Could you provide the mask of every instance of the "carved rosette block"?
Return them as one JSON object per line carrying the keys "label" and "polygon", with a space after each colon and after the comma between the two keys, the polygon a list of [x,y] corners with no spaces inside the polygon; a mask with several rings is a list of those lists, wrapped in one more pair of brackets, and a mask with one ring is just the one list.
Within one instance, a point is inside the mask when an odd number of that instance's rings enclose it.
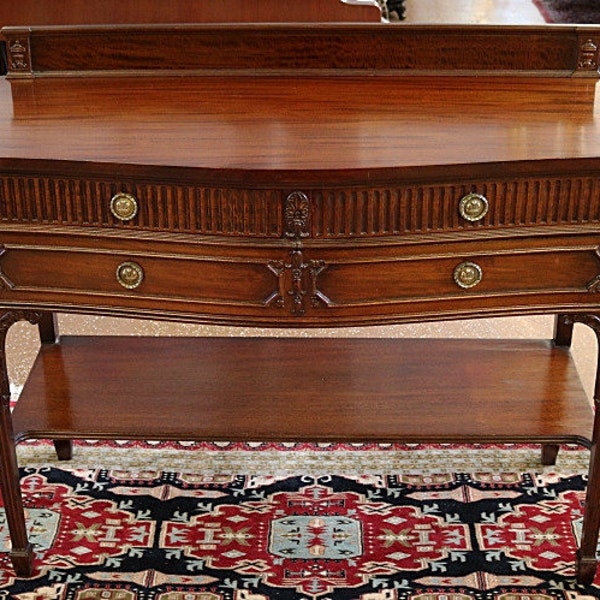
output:
{"label": "carved rosette block", "polygon": [[600,66],[600,39],[595,39],[587,37],[582,37],[579,46],[577,61],[577,72],[581,74],[597,74]]}
{"label": "carved rosette block", "polygon": [[16,38],[8,39],[7,44],[7,63],[9,71],[11,75],[17,75],[30,74],[31,70],[30,47],[28,37],[20,37]]}

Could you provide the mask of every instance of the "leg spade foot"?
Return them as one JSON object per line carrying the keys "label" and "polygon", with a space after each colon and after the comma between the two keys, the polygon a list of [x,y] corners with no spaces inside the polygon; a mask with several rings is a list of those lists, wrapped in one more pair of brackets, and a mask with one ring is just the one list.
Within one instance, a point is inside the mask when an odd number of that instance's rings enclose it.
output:
{"label": "leg spade foot", "polygon": [[22,549],[13,549],[10,554],[13,566],[17,576],[21,578],[27,578],[32,575],[33,567],[33,559],[34,555],[32,546],[29,542],[26,547]]}
{"label": "leg spade foot", "polygon": [[542,464],[546,466],[555,465],[560,447],[559,445],[555,444],[543,444],[541,450],[541,460]]}
{"label": "leg spade foot", "polygon": [[595,556],[589,557],[582,557],[579,550],[576,557],[576,578],[578,583],[584,585],[591,585],[593,582],[597,571],[598,561]]}

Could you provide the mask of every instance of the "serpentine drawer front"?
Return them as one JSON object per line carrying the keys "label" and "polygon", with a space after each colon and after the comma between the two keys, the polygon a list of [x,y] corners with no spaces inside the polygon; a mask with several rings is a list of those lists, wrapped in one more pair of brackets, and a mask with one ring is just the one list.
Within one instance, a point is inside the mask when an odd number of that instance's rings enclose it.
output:
{"label": "serpentine drawer front", "polygon": [[600,178],[596,175],[521,176],[498,178],[456,179],[440,183],[404,181],[366,186],[358,180],[348,187],[222,187],[184,177],[181,182],[142,180],[131,175],[118,179],[103,177],[78,178],[36,174],[32,172],[5,173],[0,179],[0,219],[4,224],[0,265],[3,302],[36,302],[52,308],[73,305],[110,307],[117,311],[163,309],[205,315],[208,321],[226,318],[268,324],[279,320],[333,324],[380,321],[429,315],[468,316],[475,310],[488,314],[596,302],[600,261],[598,257],[600,213]]}
{"label": "serpentine drawer front", "polygon": [[271,188],[245,189],[171,183],[167,182],[147,183],[124,180],[80,179],[6,173],[0,176],[0,223],[47,224],[147,231],[276,238],[284,233],[286,211],[304,210],[305,202],[311,213],[306,229],[312,238],[364,237],[515,228],[536,226],[599,223],[600,207],[595,200],[600,194],[600,178],[596,176],[529,177],[495,180],[458,180],[437,184],[406,183],[394,185],[338,187],[295,190]]}
{"label": "serpentine drawer front", "polygon": [[[596,251],[596,236],[564,237],[549,244],[540,240],[489,240],[482,243],[441,241],[437,243],[402,244],[394,243],[372,245],[359,240],[352,243],[268,243],[237,245],[206,243],[172,243],[159,241],[95,238],[92,247],[74,246],[69,243],[40,244],[6,243],[0,258],[1,299],[5,302],[29,302],[59,306],[75,302],[87,306],[110,306],[117,310],[165,308],[222,317],[235,314],[263,322],[311,318],[342,322],[369,318],[374,315],[413,315],[431,311],[494,310],[502,306],[516,309],[534,304],[545,305],[573,302],[597,302],[596,292],[600,284],[600,259]],[[5,233],[5,242],[15,233]]]}

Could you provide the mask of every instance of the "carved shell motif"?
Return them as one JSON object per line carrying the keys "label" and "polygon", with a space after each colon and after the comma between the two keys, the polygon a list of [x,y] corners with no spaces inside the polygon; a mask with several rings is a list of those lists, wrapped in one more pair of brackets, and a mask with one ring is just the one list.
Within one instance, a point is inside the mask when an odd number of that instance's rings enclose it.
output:
{"label": "carved shell motif", "polygon": [[310,203],[307,195],[300,191],[296,191],[289,194],[286,199],[284,212],[285,224],[285,233],[286,237],[296,239],[309,237]]}

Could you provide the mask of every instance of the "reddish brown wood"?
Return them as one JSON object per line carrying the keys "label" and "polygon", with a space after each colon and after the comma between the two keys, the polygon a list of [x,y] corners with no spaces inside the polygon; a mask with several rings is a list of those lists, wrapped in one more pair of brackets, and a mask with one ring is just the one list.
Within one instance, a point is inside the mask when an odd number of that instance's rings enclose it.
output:
{"label": "reddish brown wood", "polygon": [[570,346],[572,341],[573,331],[573,322],[569,319],[568,315],[558,314],[555,319],[555,327],[554,340],[557,345],[562,346]]}
{"label": "reddish brown wood", "polygon": [[[597,553],[600,523],[600,460],[598,453],[600,438],[600,355],[598,355],[595,387],[594,392],[594,413],[590,463],[580,546],[576,558],[576,570],[578,583],[591,584],[595,577],[598,565],[598,557]],[[570,337],[571,330],[575,322],[580,322],[590,327],[596,335],[598,343],[600,343],[600,314],[579,315],[571,314],[560,315],[558,322],[558,334],[563,337]]]}
{"label": "reddish brown wood", "polygon": [[[42,313],[38,326],[41,344],[54,344],[59,341],[58,324],[57,314],[51,313]],[[60,460],[69,460],[72,456],[72,442],[69,440],[55,440],[53,441],[57,455]]]}
{"label": "reddish brown wood", "polygon": [[[586,496],[586,505],[582,530],[582,537],[576,560],[578,582],[591,584],[595,577],[598,565],[597,551],[598,541],[598,529],[600,525],[600,504],[597,489],[600,479],[598,452],[599,429],[598,419],[596,418],[591,450],[590,465],[588,476],[588,486]],[[596,410],[599,404],[596,400]]]}
{"label": "reddish brown wood", "polygon": [[[44,347],[23,391],[13,417],[18,440],[28,437],[78,437],[164,439],[308,440],[453,441],[546,441],[587,443],[591,435],[592,411],[568,352],[547,342],[526,341],[397,339],[183,338],[63,338],[60,344]],[[165,406],[169,407],[169,419],[163,419]]]}
{"label": "reddish brown wood", "polygon": [[55,314],[51,313],[43,313],[38,326],[41,344],[52,344],[57,342],[59,337],[58,330],[58,322]]}
{"label": "reddish brown wood", "polygon": [[[269,22],[380,22],[383,15],[378,4],[373,0],[304,0],[300,3],[293,0],[94,0],[4,0],[0,5],[0,28],[7,26],[42,26],[112,24],[221,23],[243,22],[248,23]],[[6,74],[7,67],[5,42],[0,38],[0,75]]]}
{"label": "reddish brown wood", "polygon": [[[124,231],[171,232],[258,238],[281,238],[286,227],[285,214],[290,189],[296,185],[314,208],[315,218],[309,219],[306,230],[313,239],[367,238],[394,235],[452,232],[475,232],[482,234],[506,228],[548,227],[596,224],[600,218],[593,199],[600,191],[597,162],[579,162],[576,169],[564,162],[515,164],[506,167],[485,165],[489,176],[476,177],[482,166],[472,166],[466,174],[455,168],[446,168],[444,180],[437,181],[439,170],[389,170],[365,173],[345,173],[345,182],[335,184],[336,173],[319,172],[314,182],[306,172],[296,173],[295,180],[282,181],[282,173],[269,171],[257,182],[248,172],[202,173],[181,169],[153,169],[151,179],[144,168],[112,167],[107,175],[106,165],[59,165],[50,176],[45,176],[40,162],[11,164],[6,160],[0,173],[0,194],[12,193],[12,200],[0,206],[0,220],[6,224],[28,223],[118,228]],[[493,208],[480,221],[470,222],[459,214],[460,199],[472,192],[483,193]],[[140,207],[134,219],[123,221],[106,209],[111,197],[117,192],[127,192],[140,200]],[[576,211],[571,208],[583,197],[583,201]],[[499,175],[492,179],[488,173],[496,169]],[[42,198],[35,194],[40,188],[46,190]],[[335,217],[341,208],[345,218]],[[377,197],[377,204],[368,200]]]}
{"label": "reddish brown wood", "polygon": [[541,461],[543,465],[552,465],[556,464],[557,457],[561,446],[554,444],[544,444],[542,447]]}
{"label": "reddish brown wood", "polygon": [[[13,418],[18,437],[45,436],[65,441],[78,436],[237,439],[527,441],[541,442],[547,462],[561,442],[574,442],[593,446],[578,578],[586,582],[593,576],[600,515],[598,429],[567,354],[572,322],[579,320],[598,330],[600,275],[600,139],[594,80],[520,76],[532,69],[541,74],[597,74],[597,29],[401,29],[347,26],[260,26],[32,31],[33,66],[54,73],[68,67],[71,77],[0,80],[0,303],[11,323],[41,309],[43,348]],[[561,314],[554,341],[540,342],[309,340],[67,340],[57,346],[49,313],[56,311],[283,327],[341,325],[521,314]],[[25,574],[29,556],[18,489],[10,414],[6,410],[1,424],[3,488],[16,542],[15,566]],[[432,68],[464,75],[476,61],[477,71],[520,77],[398,77],[387,70]],[[137,213],[128,220],[111,213],[111,197],[119,191],[136,196]],[[472,192],[485,197],[488,212],[473,222],[460,213],[463,198]],[[188,69],[186,77],[128,77],[132,68],[147,70],[162,61],[170,69]],[[456,269],[464,263],[482,268],[482,282],[471,288],[458,287]],[[28,45],[11,48],[9,60],[26,63],[11,70],[30,73]],[[120,68],[120,77],[80,77],[85,70]],[[222,42],[236,62],[214,51],[214,42]],[[212,76],[188,76],[200,65],[209,68]],[[406,40],[395,57],[382,53]],[[236,76],[224,67],[234,64],[244,71]],[[162,35],[166,50],[154,46]],[[331,68],[345,77],[328,77]]]}
{"label": "reddish brown wood", "polygon": [[285,24],[202,25],[36,28],[3,28],[2,34],[6,40],[9,77],[104,74],[119,75],[158,73],[174,74],[197,73],[293,74],[424,74],[506,74],[598,77],[600,29],[569,27],[550,29],[542,27],[458,26],[421,25],[413,26],[384,23],[366,24]]}
{"label": "reddish brown wood", "polygon": [[66,440],[62,440],[54,439],[53,442],[57,456],[59,460],[71,460],[73,453],[73,445],[70,439]]}
{"label": "reddish brown wood", "polygon": [[20,488],[18,467],[15,444],[15,439],[10,404],[11,395],[6,362],[6,349],[5,345],[7,332],[14,323],[21,320],[27,320],[34,324],[39,322],[41,318],[41,313],[32,311],[0,311],[0,484],[6,518],[10,534],[11,548],[11,558],[16,572],[21,576],[28,577],[31,573],[34,554],[32,546],[28,539],[27,530]]}
{"label": "reddish brown wood", "polygon": [[[595,310],[600,300],[595,285],[600,269],[596,235],[579,230],[548,237],[546,231],[528,230],[529,236],[506,239],[506,231],[497,239],[478,239],[477,235],[451,242],[444,234],[406,243],[399,239],[384,239],[375,244],[341,240],[336,246],[319,244],[305,238],[302,249],[291,250],[292,241],[252,243],[215,243],[220,239],[123,239],[108,231],[90,236],[73,231],[56,235],[47,230],[30,231],[5,227],[1,237],[6,246],[0,260],[0,298],[3,304],[16,306],[32,302],[51,311],[63,308],[74,311],[94,308],[113,314],[133,315],[150,314],[208,322],[297,327],[412,321],[425,318],[468,318],[475,315],[503,315],[572,308]],[[455,269],[464,262],[475,262],[482,270],[482,281],[471,289],[461,289],[454,279]],[[126,289],[117,281],[116,269],[125,262],[135,262],[144,273],[138,288]],[[294,289],[300,289],[300,305],[294,304]]]}
{"label": "reddish brown wood", "polygon": [[[597,174],[600,140],[595,113],[595,82],[585,79],[443,78],[433,88],[431,78],[358,77],[354,78],[189,78],[67,79],[0,82],[0,168],[20,165],[15,159],[42,159],[34,168],[81,178],[89,163],[104,163],[105,178],[114,169],[128,171],[123,165],[138,165],[132,176],[143,183],[147,177],[160,178],[163,183],[178,183],[182,172],[164,167],[191,167],[202,172],[194,175],[226,187],[229,182],[255,188],[255,181],[301,186],[328,183],[369,187],[371,180],[392,183],[399,177],[451,183],[456,174],[476,184],[499,176],[509,180],[525,170],[547,177],[556,170],[576,176],[582,168],[586,175]],[[69,164],[44,163],[43,159],[73,161]],[[537,165],[534,161],[560,159],[559,163]]]}

